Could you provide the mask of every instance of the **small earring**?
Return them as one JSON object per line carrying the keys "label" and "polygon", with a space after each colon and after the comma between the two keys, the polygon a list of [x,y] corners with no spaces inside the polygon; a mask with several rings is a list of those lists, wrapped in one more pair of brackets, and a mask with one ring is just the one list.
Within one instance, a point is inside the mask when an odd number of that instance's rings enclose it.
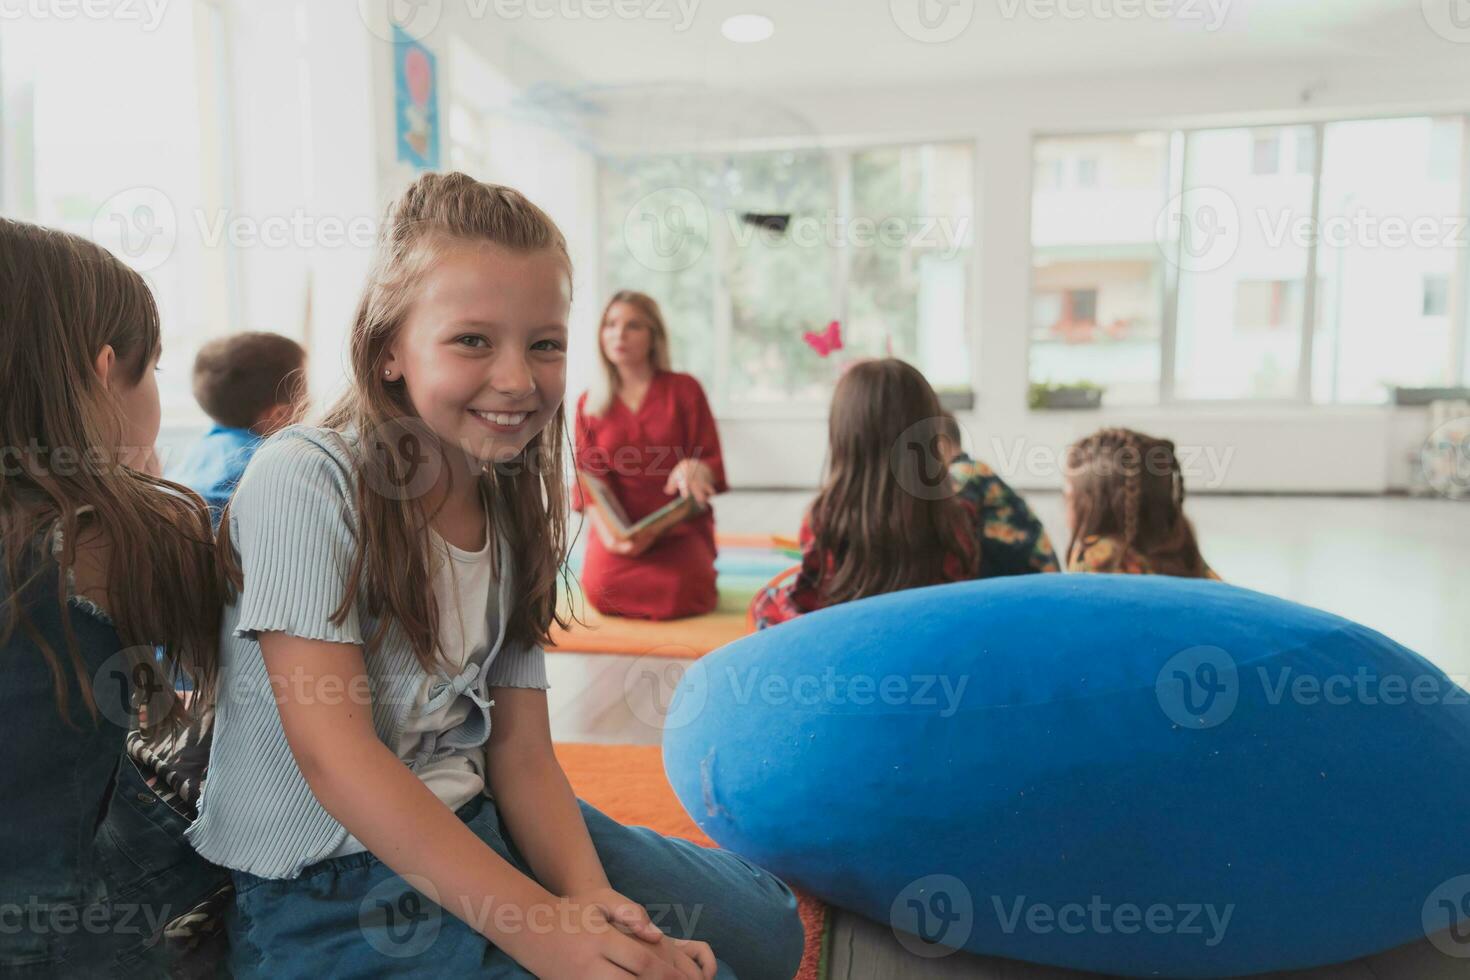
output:
{"label": "small earring", "polygon": [[384,371],[384,377],[390,379],[392,375],[391,369],[385,368]]}

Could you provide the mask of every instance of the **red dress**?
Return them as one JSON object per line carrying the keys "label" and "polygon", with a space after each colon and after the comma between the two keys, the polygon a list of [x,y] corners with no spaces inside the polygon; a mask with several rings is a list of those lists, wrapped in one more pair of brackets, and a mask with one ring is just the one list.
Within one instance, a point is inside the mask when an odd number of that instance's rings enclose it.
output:
{"label": "red dress", "polygon": [[[691,375],[658,370],[636,412],[616,397],[604,417],[588,412],[585,392],[578,401],[575,428],[575,467],[605,480],[633,522],[676,499],[663,491],[669,475],[681,460],[694,457],[709,466],[717,493],[728,490],[715,421],[701,386]],[[715,562],[716,551],[713,512],[708,512],[667,530],[647,551],[636,557],[611,554],[590,527],[581,577],[587,600],[601,613],[635,618],[672,619],[711,612],[717,605]],[[573,485],[572,506],[580,512],[586,505],[579,485]]]}

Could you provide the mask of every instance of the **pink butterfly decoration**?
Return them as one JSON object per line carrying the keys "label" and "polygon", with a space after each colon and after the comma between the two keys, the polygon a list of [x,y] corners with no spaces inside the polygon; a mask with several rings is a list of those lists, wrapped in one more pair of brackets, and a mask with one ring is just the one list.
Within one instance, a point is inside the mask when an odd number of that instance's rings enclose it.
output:
{"label": "pink butterfly decoration", "polygon": [[824,358],[828,357],[832,352],[843,349],[839,322],[834,320],[820,333],[808,331],[803,333],[803,339],[818,355]]}

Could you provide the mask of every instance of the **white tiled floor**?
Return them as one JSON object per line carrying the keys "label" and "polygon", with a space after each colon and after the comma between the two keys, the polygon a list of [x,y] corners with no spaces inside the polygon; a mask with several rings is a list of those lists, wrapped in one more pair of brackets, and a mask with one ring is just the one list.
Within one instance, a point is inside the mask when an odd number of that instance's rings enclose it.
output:
{"label": "white tiled floor", "polygon": [[[1186,502],[1206,558],[1226,581],[1337,613],[1370,626],[1427,657],[1449,673],[1470,674],[1470,502],[1400,497],[1286,497],[1198,496]],[[803,493],[732,493],[716,499],[720,530],[736,533],[770,532],[785,528],[793,534],[811,495]],[[1068,538],[1060,494],[1031,492],[1025,498],[1045,524],[1059,552]]]}
{"label": "white tiled floor", "polygon": [[[1375,628],[1424,656],[1470,688],[1470,503],[1395,497],[1265,497],[1201,496],[1187,502],[1207,560],[1227,581],[1334,612]],[[659,740],[656,708],[640,690],[649,666],[627,657],[557,655],[551,656],[553,735],[564,740],[653,743]],[[718,527],[729,533],[795,533],[810,493],[733,493],[717,498]],[[1065,546],[1067,535],[1059,493],[1030,493],[1026,497],[1047,526],[1059,550]],[[658,663],[652,668],[677,671],[677,665]]]}

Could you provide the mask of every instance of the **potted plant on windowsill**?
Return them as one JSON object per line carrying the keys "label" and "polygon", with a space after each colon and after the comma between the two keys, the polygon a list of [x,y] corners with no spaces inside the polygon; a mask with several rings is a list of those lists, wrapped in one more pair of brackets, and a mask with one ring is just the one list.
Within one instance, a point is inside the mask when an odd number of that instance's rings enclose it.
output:
{"label": "potted plant on windowsill", "polygon": [[1103,388],[1090,382],[1085,381],[1066,384],[1032,383],[1030,387],[1028,402],[1032,410],[1094,410],[1101,407]]}

